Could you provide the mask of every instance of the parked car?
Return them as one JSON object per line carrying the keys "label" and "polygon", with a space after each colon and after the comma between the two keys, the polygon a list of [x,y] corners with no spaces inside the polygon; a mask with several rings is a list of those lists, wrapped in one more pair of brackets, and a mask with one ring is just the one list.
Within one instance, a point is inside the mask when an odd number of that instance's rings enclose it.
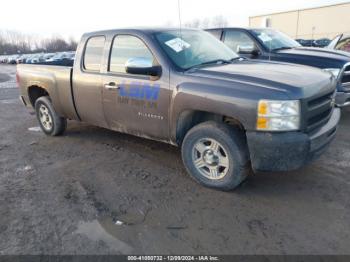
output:
{"label": "parked car", "polygon": [[217,28],[207,30],[225,43],[229,47],[243,57],[253,59],[267,60],[285,62],[306,65],[320,68],[333,74],[338,79],[336,102],[337,106],[341,107],[350,105],[350,81],[349,77],[350,71],[350,54],[343,52],[343,53],[328,49],[301,47],[301,45],[286,35],[276,30],[268,28]]}
{"label": "parked car", "polygon": [[39,53],[31,55],[27,62],[27,63],[32,64],[38,64],[44,62],[45,58],[45,54],[43,53]]}
{"label": "parked car", "polygon": [[26,64],[30,64],[35,62],[37,59],[38,54],[31,54],[26,60]]}
{"label": "parked car", "polygon": [[16,60],[16,64],[18,64],[25,63],[28,56],[27,54],[23,54],[19,56]]}
{"label": "parked car", "polygon": [[334,95],[337,82],[334,76],[317,68],[273,62],[243,59],[211,35],[201,30],[179,29],[126,29],[87,33],[82,37],[73,67],[42,65],[17,65],[17,76],[22,101],[25,105],[34,107],[42,132],[55,137],[65,131],[68,119],[86,122],[113,130],[168,143],[181,147],[183,162],[189,174],[198,182],[206,186],[228,191],[238,186],[247,176],[251,167],[255,171],[284,171],[298,169],[320,155],[334,139],[340,117],[340,110],[334,107]]}
{"label": "parked car", "polygon": [[31,54],[26,54],[23,59],[22,62],[23,63],[27,63],[27,60],[33,55]]}
{"label": "parked car", "polygon": [[72,66],[73,66],[75,54],[75,52],[59,52],[61,53],[57,53],[49,59],[48,59],[42,64],[53,65]]}
{"label": "parked car", "polygon": [[43,56],[43,62],[46,62],[56,55],[56,53],[45,53]]}
{"label": "parked car", "polygon": [[331,40],[327,38],[320,38],[322,39],[315,40],[313,44],[314,48],[315,47],[323,48],[326,47],[330,44]]}
{"label": "parked car", "polygon": [[346,52],[350,52],[350,34],[342,34],[333,39],[331,43],[329,44],[327,48],[329,49],[342,51]]}
{"label": "parked car", "polygon": [[16,64],[22,63],[24,55],[20,55],[16,60]]}
{"label": "parked car", "polygon": [[9,59],[9,55],[4,55],[2,58],[1,63],[3,63],[7,64]]}
{"label": "parked car", "polygon": [[306,47],[310,47],[314,46],[314,42],[315,40],[308,39],[310,40],[302,39],[296,39],[297,42],[302,46]]}
{"label": "parked car", "polygon": [[7,63],[10,64],[15,64],[18,62],[16,61],[19,56],[20,55],[13,55],[9,57]]}

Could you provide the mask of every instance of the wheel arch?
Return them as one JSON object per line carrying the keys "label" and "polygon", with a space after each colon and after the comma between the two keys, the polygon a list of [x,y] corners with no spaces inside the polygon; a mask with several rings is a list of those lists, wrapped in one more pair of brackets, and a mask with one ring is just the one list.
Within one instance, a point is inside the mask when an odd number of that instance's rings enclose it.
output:
{"label": "wheel arch", "polygon": [[215,113],[205,111],[197,110],[183,110],[179,115],[176,122],[176,134],[175,141],[176,139],[176,144],[181,145],[184,138],[186,134],[190,129],[199,124],[208,121],[214,121],[220,123],[225,123],[231,126],[233,126],[240,130],[245,131],[243,124],[236,118]]}
{"label": "wheel arch", "polygon": [[29,100],[33,108],[34,108],[36,100],[41,97],[44,96],[49,96],[50,98],[50,95],[46,88],[41,87],[43,86],[36,85],[32,85],[28,87],[27,90]]}

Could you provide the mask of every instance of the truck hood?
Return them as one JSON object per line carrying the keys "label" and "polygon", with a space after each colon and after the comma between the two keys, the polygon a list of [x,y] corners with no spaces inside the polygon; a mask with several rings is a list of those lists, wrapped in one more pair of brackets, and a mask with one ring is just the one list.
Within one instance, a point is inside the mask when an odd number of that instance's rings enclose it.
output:
{"label": "truck hood", "polygon": [[313,96],[317,94],[334,90],[336,85],[336,80],[331,74],[316,68],[292,64],[251,60],[245,60],[229,64],[212,66],[198,69],[190,73],[190,74],[206,78],[225,81],[229,82],[230,85],[234,85],[234,82],[237,82],[260,87],[285,93],[290,99],[298,99]]}
{"label": "truck hood", "polygon": [[[327,64],[327,61],[333,62],[337,62],[338,66],[338,68],[340,68],[346,63],[350,62],[350,54],[343,52],[338,51],[324,48],[300,47],[296,48],[288,49],[277,51],[277,54],[281,55],[290,56],[296,59],[314,59],[322,59],[322,63],[319,64]],[[296,60],[296,64],[297,63],[299,62]],[[305,63],[300,63],[303,64]]]}

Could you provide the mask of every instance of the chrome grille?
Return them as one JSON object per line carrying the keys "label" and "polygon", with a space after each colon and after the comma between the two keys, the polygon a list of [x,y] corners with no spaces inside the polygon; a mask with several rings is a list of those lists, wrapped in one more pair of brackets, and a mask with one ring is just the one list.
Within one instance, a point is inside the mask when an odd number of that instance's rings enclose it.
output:
{"label": "chrome grille", "polygon": [[332,114],[334,106],[334,91],[327,93],[311,99],[307,101],[306,105],[307,107],[306,130],[309,133],[321,127],[328,122]]}

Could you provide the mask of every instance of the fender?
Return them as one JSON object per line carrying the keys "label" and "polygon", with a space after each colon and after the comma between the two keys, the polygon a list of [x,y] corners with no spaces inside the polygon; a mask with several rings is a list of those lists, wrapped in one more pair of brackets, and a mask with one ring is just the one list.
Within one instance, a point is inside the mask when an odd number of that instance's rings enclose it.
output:
{"label": "fender", "polygon": [[[174,144],[177,140],[176,134],[178,125],[182,114],[189,111],[200,111],[208,113],[232,118],[240,122],[245,129],[254,129],[256,121],[256,118],[252,119],[252,114],[256,116],[256,101],[250,100],[246,98],[237,96],[237,94],[233,95],[234,90],[231,88],[219,87],[215,87],[201,83],[183,83],[176,87],[173,93],[171,104],[170,121],[171,139]],[[213,91],[217,91],[214,94]],[[246,105],[243,108],[242,105]]]}

